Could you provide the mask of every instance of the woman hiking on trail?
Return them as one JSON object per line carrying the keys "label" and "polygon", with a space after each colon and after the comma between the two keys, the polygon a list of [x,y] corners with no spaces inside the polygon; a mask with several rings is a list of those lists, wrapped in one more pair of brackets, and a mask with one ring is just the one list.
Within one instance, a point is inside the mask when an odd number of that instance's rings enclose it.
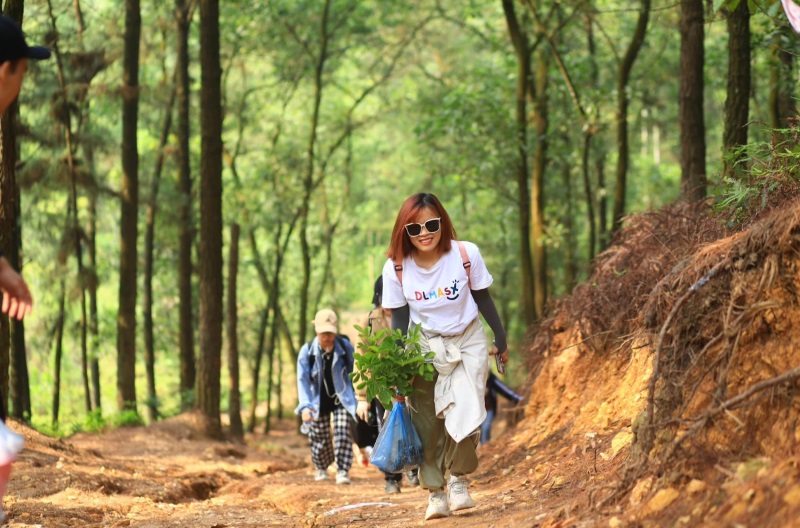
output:
{"label": "woman hiking on trail", "polygon": [[419,472],[420,486],[430,492],[425,520],[445,517],[456,511],[476,506],[468,492],[467,475],[475,471],[478,464],[476,449],[480,439],[480,427],[486,416],[484,393],[488,371],[488,342],[479,318],[480,311],[494,333],[495,341],[489,354],[497,355],[504,364],[507,360],[506,334],[488,288],[493,282],[477,246],[473,243],[457,241],[455,230],[448,214],[436,196],[427,192],[410,196],[402,205],[396,219],[383,271],[383,307],[392,309],[392,328],[406,331],[411,323],[421,325],[421,345],[423,353],[431,351],[437,354],[433,361],[437,371],[432,382],[417,376],[413,382],[414,394],[408,398],[412,421],[422,441],[424,459]]}

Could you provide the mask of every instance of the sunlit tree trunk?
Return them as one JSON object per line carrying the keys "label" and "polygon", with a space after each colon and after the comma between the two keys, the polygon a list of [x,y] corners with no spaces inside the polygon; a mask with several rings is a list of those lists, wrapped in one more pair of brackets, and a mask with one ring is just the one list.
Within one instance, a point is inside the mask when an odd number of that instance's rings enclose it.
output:
{"label": "sunlit tree trunk", "polygon": [[158,419],[158,403],[155,376],[155,354],[153,316],[153,291],[155,223],[157,211],[158,196],[165,156],[164,150],[169,137],[172,124],[172,114],[176,93],[174,85],[166,109],[158,146],[158,152],[152,178],[146,213],[146,225],[144,241],[144,277],[143,300],[143,328],[145,347],[144,351],[147,385],[147,398],[148,418],[151,423]]}
{"label": "sunlit tree trunk", "polygon": [[542,317],[547,299],[547,257],[545,241],[545,173],[547,166],[548,135],[549,119],[548,96],[548,74],[549,62],[546,55],[542,50],[536,53],[535,91],[536,95],[533,121],[536,140],[534,144],[532,175],[531,202],[531,245],[533,252],[535,307],[537,317]]}
{"label": "sunlit tree trunk", "polygon": [[613,212],[613,232],[619,231],[626,207],[626,199],[627,177],[629,158],[628,113],[629,100],[628,89],[632,69],[639,52],[644,44],[651,6],[651,0],[640,0],[638,23],[631,42],[619,66],[617,81],[617,140],[618,160],[616,174],[616,182]]}
{"label": "sunlit tree trunk", "polygon": [[[268,352],[268,384],[267,417],[265,427],[265,434],[270,432],[272,412],[273,407],[278,408],[278,419],[282,418],[282,390],[280,381],[282,373],[282,368],[283,363],[280,359],[278,343],[279,329],[278,317],[273,317],[271,323],[267,348]],[[273,405],[273,395],[274,395],[277,405]],[[277,376],[275,367],[277,364]]]}
{"label": "sunlit tree trunk", "polygon": [[794,54],[785,46],[784,42],[795,42],[788,24],[784,23],[776,34],[775,41],[772,45],[770,57],[770,79],[769,104],[770,126],[775,129],[784,129],[789,128],[792,118],[797,118],[797,107],[794,100],[796,84],[795,77]]}
{"label": "sunlit tree trunk", "polygon": [[509,35],[515,50],[517,62],[517,80],[515,100],[517,158],[516,164],[517,206],[519,211],[520,259],[520,291],[524,324],[530,324],[534,319],[536,314],[533,259],[531,248],[531,210],[529,186],[527,123],[528,122],[527,107],[528,89],[530,85],[531,72],[529,43],[526,33],[522,30],[515,12],[513,0],[502,0]]}
{"label": "sunlit tree trunk", "polygon": [[54,425],[58,424],[60,409],[61,366],[63,353],[63,335],[65,320],[65,306],[66,284],[62,274],[60,282],[60,290],[58,314],[54,331],[55,335],[55,347],[53,367],[52,417],[50,422]]}
{"label": "sunlit tree trunk", "polygon": [[240,229],[239,225],[234,223],[230,229],[230,242],[228,267],[226,328],[227,336],[229,383],[229,406],[228,410],[230,425],[230,433],[233,438],[242,439],[244,435],[241,413],[241,408],[239,382],[239,356],[237,330],[237,279],[239,255],[239,239]]}
{"label": "sunlit tree trunk", "polygon": [[[63,110],[59,115],[60,124],[64,134],[65,156],[69,180],[69,203],[68,210],[71,214],[68,238],[73,243],[76,258],[78,286],[80,290],[80,309],[81,313],[80,322],[80,359],[85,408],[87,412],[91,411],[91,395],[88,370],[87,311],[86,288],[87,276],[83,264],[82,235],[78,211],[77,169],[75,157],[77,146],[72,128],[75,103],[70,97],[63,59],[58,39],[54,39],[52,45],[56,63],[59,86],[58,98]],[[53,35],[58,34],[52,1],[48,0],[48,8]],[[76,115],[78,122],[80,122],[80,116]]]}
{"label": "sunlit tree trunk", "polygon": [[562,219],[566,231],[564,245],[564,287],[567,294],[571,293],[577,282],[577,265],[575,253],[574,214],[572,184],[570,165],[567,163],[563,163],[562,168],[562,179],[565,195],[564,199],[566,205]]}
{"label": "sunlit tree trunk", "polygon": [[[585,127],[581,169],[587,213],[587,221],[589,232],[587,247],[587,255],[589,264],[593,261],[597,248],[598,230],[601,249],[604,245],[605,227],[605,219],[599,209],[596,217],[595,208],[595,200],[599,205],[603,203],[605,190],[598,177],[597,187],[598,195],[594,194],[591,175],[591,162],[593,150],[593,138],[596,131],[596,124],[590,126]],[[589,63],[590,88],[596,93],[599,85],[599,72],[594,34],[594,7],[591,0],[587,5],[584,18],[587,37],[587,48]],[[595,105],[593,120],[596,123],[599,113],[599,105]],[[602,157],[602,152],[597,152],[596,157]]]}
{"label": "sunlit tree trunk", "polygon": [[[275,396],[278,402],[278,408],[280,408],[280,372],[278,375],[276,384],[276,376],[275,372],[278,329],[278,318],[273,316],[270,327],[267,345],[267,376],[266,374],[267,386],[266,415],[264,429],[264,433],[267,434],[271,431],[271,423],[273,404],[273,396]],[[280,361],[277,361],[278,365],[280,365]]]}
{"label": "sunlit tree trunk", "polygon": [[139,0],[126,0],[123,71],[122,116],[122,180],[120,188],[121,195],[120,246],[119,277],[119,301],[117,323],[117,405],[119,410],[136,410],[136,390],[135,381],[136,359],[136,327],[138,212],[139,187],[138,176],[138,149],[137,134],[138,130],[139,74],[139,55],[141,20]]}
{"label": "sunlit tree trunk", "polygon": [[247,427],[247,431],[251,433],[255,431],[257,414],[261,367],[264,355],[264,349],[270,308],[266,307],[262,310],[259,322],[257,347],[253,364],[250,391],[250,405],[248,413]]}
{"label": "sunlit tree trunk", "polygon": [[[16,165],[18,158],[18,151],[16,125],[19,119],[19,104],[15,101],[7,108],[0,121],[0,227],[0,246],[13,267],[21,272],[21,262],[19,255],[21,244],[21,229],[19,225],[19,191],[16,180]],[[1,404],[6,410],[9,394],[12,402],[10,415],[20,419],[30,415],[30,398],[24,336],[24,327],[22,322],[16,321],[10,323],[6,315],[0,315],[0,392]],[[21,0],[6,0],[2,13],[22,24],[25,3]]]}
{"label": "sunlit tree trunk", "polygon": [[[89,330],[91,346],[89,359],[92,391],[92,409],[99,412],[102,408],[99,351],[99,329],[98,306],[97,260],[96,239],[97,209],[97,192],[90,192],[87,209],[88,217],[88,225],[86,231],[88,258],[88,266],[93,272],[93,279],[88,283],[89,305]],[[87,150],[87,161],[93,174],[95,175],[93,159]]]}
{"label": "sunlit tree trunk", "polygon": [[222,277],[222,129],[219,0],[200,0],[200,15],[201,113],[201,149],[199,276],[200,301],[199,322],[199,351],[197,364],[196,395],[196,405],[204,418],[202,426],[207,437],[221,438],[220,405],[220,371],[221,365],[223,285]]}
{"label": "sunlit tree trunk", "polygon": [[705,161],[706,151],[704,113],[704,49],[703,0],[682,0],[680,20],[681,45],[680,52],[679,117],[681,144],[681,188],[683,197],[691,201],[697,201],[705,198],[707,185]]}
{"label": "sunlit tree trunk", "polygon": [[192,202],[192,186],[189,145],[190,135],[190,114],[189,110],[190,94],[188,36],[191,19],[185,0],[175,0],[175,7],[177,54],[177,95],[178,115],[177,138],[178,187],[180,195],[178,202],[179,232],[178,267],[180,372],[181,409],[185,410],[191,408],[194,402],[193,394],[196,374],[194,343],[193,301],[191,280],[192,276],[193,227]]}
{"label": "sunlit tree trunk", "polygon": [[[87,219],[84,238],[87,252],[88,266],[84,270],[85,280],[81,283],[85,291],[84,295],[88,295],[88,320],[84,326],[88,334],[87,359],[89,367],[90,401],[91,410],[100,411],[101,407],[100,371],[98,354],[99,348],[98,310],[97,295],[98,284],[96,250],[97,190],[91,186],[88,190]],[[94,158],[94,147],[92,141],[81,141],[81,147],[84,153],[85,163],[91,176],[92,182],[97,182]],[[81,49],[85,51],[83,36],[85,28],[85,23],[80,2],[79,0],[73,0],[73,5],[77,26],[77,34]],[[84,96],[81,100],[82,105],[80,111],[84,129],[91,130],[90,100]]]}
{"label": "sunlit tree trunk", "polygon": [[314,184],[315,164],[315,153],[323,87],[322,77],[328,53],[328,22],[332,0],[326,0],[324,6],[319,29],[320,46],[314,69],[314,86],[312,106],[312,114],[306,151],[306,166],[303,181],[303,202],[301,208],[300,229],[299,233],[301,250],[302,274],[300,293],[300,302],[298,318],[298,347],[305,340],[308,326],[307,321],[311,276],[311,257],[308,236],[309,222],[308,218]]}
{"label": "sunlit tree trunk", "polygon": [[[737,8],[727,13],[728,43],[728,60],[727,93],[724,110],[723,152],[727,157],[736,148],[747,144],[748,136],[749,102],[751,83],[751,53],[750,30],[750,13],[747,2],[739,2]],[[736,159],[726,159],[724,166],[724,173],[731,173]]]}

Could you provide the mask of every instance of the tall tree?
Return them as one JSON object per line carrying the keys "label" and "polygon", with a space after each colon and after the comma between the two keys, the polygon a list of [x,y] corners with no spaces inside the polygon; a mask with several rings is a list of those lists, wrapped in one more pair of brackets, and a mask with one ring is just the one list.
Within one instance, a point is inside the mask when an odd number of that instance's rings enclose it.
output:
{"label": "tall tree", "polygon": [[682,0],[680,8],[680,32],[681,36],[679,86],[679,112],[681,167],[681,189],[683,197],[691,201],[705,199],[707,182],[705,161],[706,151],[704,112],[704,51],[703,0]]}
{"label": "tall tree", "polygon": [[[98,199],[97,180],[97,173],[95,165],[94,141],[84,140],[81,144],[85,162],[92,182],[88,189],[87,218],[84,237],[87,251],[87,266],[85,270],[85,279],[82,284],[88,294],[88,330],[90,338],[88,350],[88,358],[91,377],[91,410],[101,411],[101,391],[99,351],[98,283],[97,274],[97,203]],[[81,106],[80,114],[85,130],[91,131],[91,107],[88,87],[94,75],[86,75],[85,80],[86,85],[79,90]],[[82,54],[86,53],[84,41],[85,22],[80,1],[74,0],[73,7],[77,24],[77,35]],[[103,53],[89,52],[84,57],[102,57]],[[85,64],[92,64],[97,62],[81,60]],[[106,64],[104,60],[100,62],[105,69]],[[99,73],[99,68],[92,73]]]}
{"label": "tall tree", "polygon": [[796,87],[794,49],[789,49],[787,44],[795,41],[788,25],[785,21],[775,34],[771,47],[770,59],[769,104],[770,126],[775,129],[785,129],[789,127],[792,119],[797,116],[797,108],[794,97]]}
{"label": "tall tree", "polygon": [[[81,348],[81,370],[84,393],[84,402],[87,413],[92,410],[89,380],[87,332],[87,303],[83,259],[82,236],[78,212],[77,165],[75,157],[76,146],[73,129],[73,112],[77,106],[70,98],[63,58],[58,37],[53,42],[53,49],[56,61],[60,91],[57,93],[56,106],[62,110],[58,113],[61,126],[63,130],[65,143],[65,155],[69,180],[69,204],[67,209],[71,214],[68,221],[69,225],[66,231],[74,247],[81,300],[80,338]],[[52,1],[48,0],[48,7],[53,35],[58,35],[56,20],[52,7]]]}
{"label": "tall tree", "polygon": [[[0,121],[0,224],[3,228],[0,232],[0,246],[14,268],[21,271],[20,249],[21,245],[21,229],[19,223],[19,190],[16,179],[16,166],[18,158],[18,149],[16,127],[19,117],[19,106],[16,100],[7,108]],[[26,413],[30,415],[30,394],[24,338],[24,324],[20,321],[14,321],[9,324],[9,319],[3,314],[0,318],[0,405],[8,409],[6,396],[10,394],[13,403],[10,415],[22,419]],[[24,0],[6,0],[3,10],[4,14],[22,24],[24,9]],[[9,367],[10,365],[11,383],[9,387]]]}
{"label": "tall tree", "polygon": [[65,306],[66,284],[64,273],[60,280],[60,290],[58,308],[58,314],[54,329],[55,345],[53,368],[52,411],[51,418],[51,422],[54,426],[59,422],[61,391],[61,368],[63,352],[63,339],[65,319]]}
{"label": "tall tree", "polygon": [[190,137],[190,93],[188,36],[193,10],[185,0],[175,0],[175,10],[177,53],[176,77],[178,113],[177,136],[178,185],[180,196],[178,204],[179,216],[178,288],[179,292],[179,330],[181,407],[184,411],[192,406],[196,372],[194,344],[193,304],[191,279],[192,275],[192,254],[194,242],[194,233],[192,209],[192,186],[189,143]]}
{"label": "tall tree", "polygon": [[151,182],[150,193],[147,205],[144,247],[144,254],[143,323],[143,329],[145,345],[145,364],[147,384],[147,398],[148,418],[152,423],[158,419],[158,404],[155,374],[155,347],[153,317],[153,279],[155,271],[154,254],[155,231],[158,197],[165,156],[165,148],[171,131],[173,107],[176,96],[176,90],[173,86],[167,106],[158,145],[158,152]]}
{"label": "tall tree", "polygon": [[229,375],[229,406],[228,410],[231,436],[238,439],[242,439],[244,435],[243,424],[241,414],[238,337],[237,332],[238,321],[237,310],[237,279],[239,255],[239,244],[240,226],[234,222],[230,229],[230,241],[228,269],[226,325],[228,352],[227,356]]}
{"label": "tall tree", "polygon": [[303,198],[301,209],[300,228],[299,232],[302,255],[302,279],[298,323],[298,345],[306,340],[307,319],[311,273],[311,251],[308,238],[309,224],[309,211],[314,186],[314,179],[318,129],[320,121],[320,112],[323,90],[323,74],[326,61],[329,56],[327,47],[330,39],[328,25],[331,7],[331,0],[325,0],[319,28],[319,48],[314,65],[314,86],[311,118],[306,151],[305,169],[303,177]]}
{"label": "tall tree", "polygon": [[[535,306],[537,317],[543,317],[547,295],[547,258],[545,242],[545,176],[548,159],[548,147],[549,109],[548,104],[549,64],[548,55],[541,49],[535,53],[536,66],[534,76],[536,98],[533,118],[535,137],[533,152],[533,164],[531,178],[532,182],[531,191],[531,246],[533,251]],[[539,30],[544,32],[544,27]]]}
{"label": "tall tree", "polygon": [[625,213],[626,203],[627,176],[629,159],[628,116],[629,96],[628,89],[630,78],[634,63],[644,43],[651,9],[651,0],[640,0],[639,16],[634,34],[625,54],[620,63],[617,78],[617,140],[618,160],[616,174],[616,184],[613,211],[613,232],[618,231]]}
{"label": "tall tree", "polygon": [[197,365],[196,404],[203,416],[203,426],[205,435],[212,438],[221,438],[220,405],[220,379],[222,332],[222,156],[221,72],[219,26],[219,0],[200,0],[200,15],[201,115],[201,156],[199,274],[200,300],[199,323],[199,336],[200,346]]}
{"label": "tall tree", "polygon": [[139,56],[141,21],[139,0],[126,0],[122,102],[122,180],[120,188],[121,195],[120,246],[119,277],[119,301],[117,323],[117,402],[119,410],[136,410],[135,368],[136,364],[136,308],[137,284],[138,196],[139,192],[138,171],[139,164],[137,134],[138,130],[139,74]]}
{"label": "tall tree", "polygon": [[[748,136],[749,102],[751,83],[750,11],[746,1],[734,0],[726,16],[728,32],[728,60],[727,93],[724,110],[723,152],[727,157],[735,148],[746,145]],[[731,173],[736,160],[725,157],[724,172]]]}
{"label": "tall tree", "polygon": [[508,32],[515,51],[517,66],[515,109],[517,132],[516,142],[518,155],[516,173],[518,196],[520,248],[520,287],[522,298],[522,313],[526,324],[530,324],[534,319],[536,312],[534,297],[534,272],[531,247],[531,207],[528,180],[529,176],[528,165],[528,145],[527,132],[528,122],[527,101],[531,75],[531,51],[528,37],[521,25],[516,14],[513,0],[502,0]]}

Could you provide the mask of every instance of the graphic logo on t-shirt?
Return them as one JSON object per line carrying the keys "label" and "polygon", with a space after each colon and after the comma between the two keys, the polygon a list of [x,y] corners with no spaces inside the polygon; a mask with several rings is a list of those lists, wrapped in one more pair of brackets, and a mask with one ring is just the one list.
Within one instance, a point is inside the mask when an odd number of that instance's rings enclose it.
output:
{"label": "graphic logo on t-shirt", "polygon": [[428,292],[419,291],[415,291],[415,297],[417,301],[427,300],[431,300],[443,297],[447,298],[449,300],[456,300],[459,296],[458,279],[453,280],[452,287],[439,287]]}

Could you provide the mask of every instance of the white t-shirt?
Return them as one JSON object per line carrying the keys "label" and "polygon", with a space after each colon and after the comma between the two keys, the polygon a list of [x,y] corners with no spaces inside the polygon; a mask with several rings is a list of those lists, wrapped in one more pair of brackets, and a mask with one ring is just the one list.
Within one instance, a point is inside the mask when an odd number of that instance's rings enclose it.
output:
{"label": "white t-shirt", "polygon": [[464,268],[457,242],[453,240],[450,252],[443,254],[439,261],[429,270],[418,267],[411,256],[406,257],[403,262],[402,287],[395,271],[393,260],[388,259],[383,268],[383,291],[382,306],[386,308],[398,308],[408,304],[410,309],[410,319],[412,324],[421,324],[423,329],[428,332],[445,336],[460,335],[478,315],[478,308],[469,290],[479,290],[487,288],[492,284],[493,280],[487,269],[477,246],[470,242],[463,242],[471,265],[468,282],[467,272]]}

